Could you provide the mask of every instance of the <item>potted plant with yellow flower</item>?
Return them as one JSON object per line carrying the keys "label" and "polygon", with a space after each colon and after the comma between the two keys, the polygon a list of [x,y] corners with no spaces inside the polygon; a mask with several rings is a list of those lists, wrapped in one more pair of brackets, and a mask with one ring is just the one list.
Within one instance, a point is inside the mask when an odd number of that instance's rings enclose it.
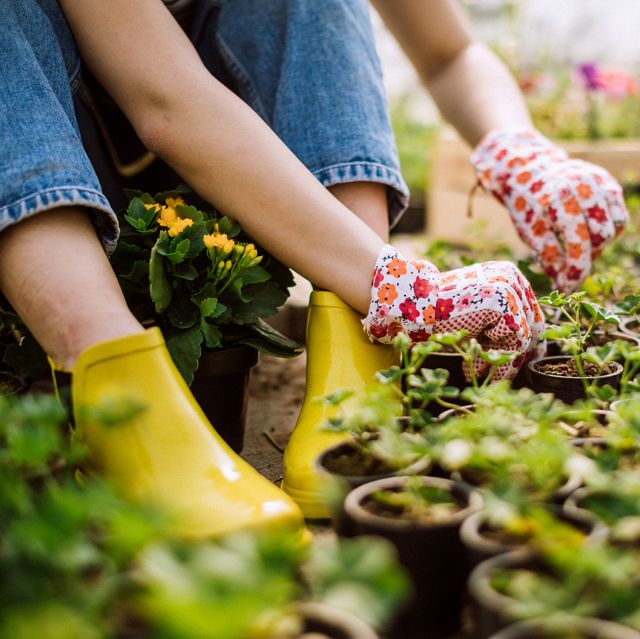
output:
{"label": "potted plant with yellow flower", "polygon": [[[236,450],[242,447],[247,385],[250,368],[257,362],[257,350],[285,358],[299,354],[299,345],[271,328],[263,319],[275,313],[288,297],[288,288],[293,282],[291,272],[271,256],[258,250],[237,223],[224,216],[198,208],[184,201],[187,191],[179,189],[152,196],[146,193],[134,193],[123,216],[121,238],[111,261],[129,305],[139,321],[157,324],[164,333],[169,351],[192,391],[214,425]],[[195,202],[195,195],[188,195]]]}

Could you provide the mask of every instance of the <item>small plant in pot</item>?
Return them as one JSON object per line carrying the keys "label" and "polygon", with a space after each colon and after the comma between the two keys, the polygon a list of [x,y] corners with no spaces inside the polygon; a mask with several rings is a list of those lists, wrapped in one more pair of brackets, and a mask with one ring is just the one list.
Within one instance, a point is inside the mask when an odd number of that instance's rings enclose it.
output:
{"label": "small plant in pot", "polygon": [[567,462],[573,452],[567,437],[556,425],[568,408],[550,395],[538,395],[527,389],[512,390],[505,381],[475,392],[468,389],[465,394],[475,399],[476,409],[468,414],[449,418],[438,427],[425,432],[434,463],[434,470],[441,474],[482,488],[504,482],[507,487],[517,480],[524,489],[535,494],[538,501],[555,498],[574,485],[577,480],[568,476]]}
{"label": "small plant in pot", "polygon": [[415,593],[410,604],[399,617],[392,631],[393,636],[405,639],[424,636],[443,637],[451,635],[460,628],[462,599],[467,571],[466,561],[458,533],[461,522],[472,512],[481,506],[482,500],[479,494],[464,484],[441,478],[416,476],[412,477],[393,477],[370,482],[351,491],[345,501],[345,513],[353,535],[372,534],[384,537],[396,546],[400,561],[410,574]]}
{"label": "small plant in pot", "polygon": [[640,484],[637,471],[619,470],[615,472],[604,472],[591,474],[585,487],[581,488],[570,495],[564,505],[565,511],[571,514],[580,513],[588,513],[600,519],[609,528],[609,540],[616,545],[640,547]]}
{"label": "small plant in pot", "polygon": [[599,386],[610,386],[614,389],[618,387],[623,366],[616,361],[617,349],[606,344],[599,347],[589,346],[599,323],[619,323],[619,318],[609,310],[584,299],[586,292],[581,292],[568,295],[554,291],[549,295],[541,298],[540,302],[560,309],[566,322],[558,326],[551,326],[544,332],[543,337],[558,341],[565,355],[561,355],[541,358],[528,363],[528,372],[532,388],[539,392],[551,392],[567,403],[572,403],[578,399],[607,392],[597,390]]}
{"label": "small plant in pot", "polygon": [[469,590],[474,606],[474,625],[476,636],[484,638],[517,620],[535,618],[561,618],[568,615],[590,617],[618,622],[638,630],[640,622],[640,603],[637,595],[640,584],[640,554],[618,549],[604,542],[588,543],[572,529],[565,527],[539,534],[534,543],[535,551],[516,551],[495,557],[479,564],[469,577]]}
{"label": "small plant in pot", "polygon": [[327,495],[335,525],[339,532],[347,533],[342,515],[342,504],[346,495],[351,489],[374,479],[396,475],[415,474],[425,472],[430,464],[426,443],[422,437],[411,429],[406,420],[398,416],[400,409],[397,386],[386,383],[374,382],[358,392],[340,391],[324,398],[324,401],[339,407],[338,413],[327,421],[323,428],[329,431],[349,435],[349,439],[326,450],[318,457],[317,464],[321,472],[326,474],[330,479],[327,483]]}
{"label": "small plant in pot", "polygon": [[[214,211],[208,212],[186,203],[187,189],[180,189],[151,196],[146,193],[134,193],[122,218],[120,240],[111,261],[128,304],[137,318],[144,323],[154,323],[161,328],[174,361],[213,424],[226,439],[244,426],[244,407],[246,403],[246,386],[250,369],[257,361],[256,350],[283,357],[290,357],[299,354],[299,345],[272,329],[263,318],[275,313],[288,297],[288,288],[293,282],[291,271],[270,256],[260,253],[238,224]],[[237,408],[229,410],[234,401]]]}

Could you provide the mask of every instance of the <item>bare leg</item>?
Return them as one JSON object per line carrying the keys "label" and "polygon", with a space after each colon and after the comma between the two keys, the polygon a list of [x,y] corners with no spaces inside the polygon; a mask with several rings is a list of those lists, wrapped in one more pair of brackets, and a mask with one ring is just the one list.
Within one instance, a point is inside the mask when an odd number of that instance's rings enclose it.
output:
{"label": "bare leg", "polygon": [[79,208],[64,207],[36,215],[5,230],[0,233],[0,289],[49,355],[62,366],[71,368],[80,352],[92,344],[144,331],[129,310],[114,274],[86,212]]}
{"label": "bare leg", "polygon": [[389,234],[387,188],[385,184],[370,182],[354,182],[333,185],[328,189],[334,196],[363,221],[384,241],[388,241]]}

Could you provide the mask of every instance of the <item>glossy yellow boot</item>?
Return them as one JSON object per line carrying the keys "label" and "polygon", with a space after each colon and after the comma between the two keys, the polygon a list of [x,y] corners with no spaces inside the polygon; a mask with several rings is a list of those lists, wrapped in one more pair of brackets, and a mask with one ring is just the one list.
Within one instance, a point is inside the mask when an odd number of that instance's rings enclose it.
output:
{"label": "glossy yellow boot", "polygon": [[359,389],[373,381],[375,372],[395,364],[393,349],[389,346],[376,345],[371,343],[363,332],[360,315],[334,294],[326,291],[314,291],[311,295],[307,323],[306,349],[307,353],[306,394],[297,423],[284,454],[284,478],[281,488],[299,504],[306,518],[324,518],[330,515],[325,495],[326,487],[321,474],[316,469],[316,459],[325,450],[335,444],[346,439],[345,435],[324,431],[319,428],[329,415],[330,408],[313,400],[342,388]]}
{"label": "glossy yellow boot", "polygon": [[[154,328],[143,333],[94,345],[81,354],[72,373],[72,390],[77,433],[90,448],[92,469],[106,477],[126,496],[132,499],[157,504],[167,510],[175,524],[175,533],[190,538],[207,538],[247,529],[284,529],[303,531],[303,520],[299,509],[287,496],[234,453],[213,429],[197,404],[170,357],[159,329]],[[144,410],[122,425],[105,427],[90,420],[82,407],[102,404],[112,398],[129,398],[145,406]]]}

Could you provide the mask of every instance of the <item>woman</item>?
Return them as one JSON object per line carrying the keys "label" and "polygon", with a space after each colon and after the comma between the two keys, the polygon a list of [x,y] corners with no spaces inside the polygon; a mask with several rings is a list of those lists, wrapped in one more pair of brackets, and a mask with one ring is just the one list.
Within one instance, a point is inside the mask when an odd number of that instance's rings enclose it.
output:
{"label": "woman", "polygon": [[[132,497],[158,500],[176,512],[179,529],[190,535],[214,535],[245,527],[299,526],[300,514],[294,503],[225,448],[204,418],[173,366],[158,332],[145,332],[128,310],[104,252],[113,248],[118,226],[81,143],[71,99],[80,79],[75,39],[82,61],[121,108],[145,147],[170,165],[198,194],[231,217],[277,258],[344,302],[322,296],[316,304],[349,340],[363,326],[372,341],[387,342],[401,329],[418,341],[437,331],[465,327],[488,347],[508,348],[524,355],[535,347],[542,326],[539,310],[525,278],[509,263],[489,263],[443,274],[430,264],[409,261],[387,244],[388,228],[406,204],[406,188],[399,175],[364,1],[234,0],[199,5],[221,5],[215,41],[240,98],[212,75],[162,0],[25,0],[9,0],[0,7],[4,155],[0,164],[0,288],[50,356],[61,367],[73,372],[74,407],[125,392],[146,405],[146,410],[120,429],[108,430],[75,416],[93,453],[95,465]],[[497,59],[473,41],[453,1],[379,0],[377,6],[425,80],[444,114],[476,149],[472,159],[481,182],[507,205],[522,236],[527,239],[548,273],[564,288],[574,287],[588,272],[592,256],[623,227],[626,216],[619,187],[602,169],[572,161],[533,130],[517,86]],[[307,437],[317,418],[304,408],[286,457],[286,488],[312,517],[318,487],[309,468],[317,450]],[[354,367],[357,384],[387,356],[384,348],[359,344],[366,365]],[[321,365],[314,388],[337,383]],[[508,378],[516,373],[521,358],[499,373]],[[316,357],[310,344],[309,363]]]}

